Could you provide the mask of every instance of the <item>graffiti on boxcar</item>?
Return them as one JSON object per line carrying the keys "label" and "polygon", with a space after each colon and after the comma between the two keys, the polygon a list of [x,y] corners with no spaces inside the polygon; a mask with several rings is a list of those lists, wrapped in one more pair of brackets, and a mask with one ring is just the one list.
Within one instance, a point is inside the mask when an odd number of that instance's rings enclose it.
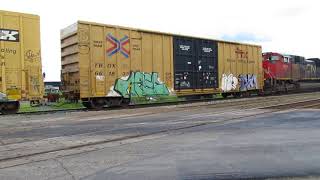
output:
{"label": "graffiti on boxcar", "polygon": [[192,78],[192,74],[189,72],[181,72],[183,73],[178,72],[180,73],[175,73],[175,85],[178,89],[183,88],[191,88],[192,84],[191,85]]}
{"label": "graffiti on boxcar", "polygon": [[33,76],[31,76],[30,79],[32,90],[38,93],[40,92],[40,83],[38,78]]}
{"label": "graffiti on boxcar", "polygon": [[165,81],[167,84],[171,84],[172,74],[167,72],[166,74],[165,72]]}
{"label": "graffiti on boxcar", "polygon": [[79,44],[78,42],[79,52],[81,54],[89,54],[90,50],[89,35],[89,33],[87,29],[83,29],[79,28],[78,32],[79,36]]}
{"label": "graffiti on boxcar", "polygon": [[89,33],[87,29],[83,29],[79,28],[78,32],[79,36],[79,42],[84,43],[88,43],[89,41]]}
{"label": "graffiti on boxcar", "polygon": [[257,76],[253,74],[247,74],[243,75],[239,75],[240,87],[240,91],[252,90],[253,89],[258,89],[258,87]]}
{"label": "graffiti on boxcar", "polygon": [[90,50],[90,48],[88,44],[81,43],[80,42],[78,46],[79,48],[79,53],[81,54],[85,54],[83,55],[88,54],[89,54]]}
{"label": "graffiti on boxcar", "polygon": [[115,37],[110,33],[108,33],[106,38],[107,42],[111,43],[112,46],[111,47],[107,49],[107,54],[109,57],[119,52],[126,58],[128,58],[130,54],[130,50],[124,47],[129,43],[130,40],[128,36],[126,35],[120,39],[120,40]]}
{"label": "graffiti on boxcar", "polygon": [[158,73],[132,72],[130,72],[132,73],[128,76],[123,77],[116,80],[114,87],[109,91],[108,96],[113,95],[120,95],[126,98],[133,97],[147,97],[147,98],[159,96],[168,96],[170,93],[167,87],[160,79]]}
{"label": "graffiti on boxcar", "polygon": [[25,59],[29,61],[33,61],[38,60],[40,61],[40,51],[27,50],[26,52],[25,50]]}
{"label": "graffiti on boxcar", "polygon": [[222,77],[222,84],[221,82],[222,91],[226,92],[228,91],[235,90],[238,84],[238,81],[237,77],[236,77],[232,74],[223,74]]}
{"label": "graffiti on boxcar", "polygon": [[239,87],[239,90],[242,91],[250,90],[254,89],[258,89],[258,87],[257,76],[253,74],[242,74],[237,77],[232,74],[223,74],[222,76],[222,80],[221,87],[223,92],[227,92],[232,90],[236,90],[237,87]]}

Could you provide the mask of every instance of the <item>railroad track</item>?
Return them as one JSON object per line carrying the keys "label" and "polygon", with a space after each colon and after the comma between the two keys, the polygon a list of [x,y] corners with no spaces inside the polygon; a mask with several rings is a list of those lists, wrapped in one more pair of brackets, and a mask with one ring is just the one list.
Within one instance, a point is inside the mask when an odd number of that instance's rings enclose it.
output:
{"label": "railroad track", "polygon": [[277,109],[282,110],[286,109],[301,108],[306,108],[319,107],[320,105],[320,98],[318,99],[314,99],[310,100],[300,101],[292,103],[286,103],[278,105],[269,106],[264,108],[265,109]]}
{"label": "railroad track", "polygon": [[[175,110],[178,109],[186,109],[191,107],[194,108],[198,107],[200,108],[205,107],[216,108],[215,110],[226,107],[229,108],[240,108],[238,109],[255,108],[253,107],[269,104],[276,104],[280,102],[285,102],[289,100],[291,101],[294,100],[300,100],[301,96],[305,98],[313,98],[314,94],[312,93],[313,94],[307,93],[309,94],[297,94],[293,97],[291,93],[291,95],[275,96],[259,97],[255,97],[236,99],[220,99],[216,101],[209,101],[206,103],[202,103],[202,100],[199,104],[195,102],[183,104],[185,103],[170,105],[166,104],[167,108],[163,108],[162,107],[163,111],[159,110],[161,106],[157,110],[159,111],[155,111],[148,113],[144,113],[144,115],[146,115],[156,113],[169,112],[171,106],[175,108]],[[119,113],[123,112],[121,108],[118,108],[119,112]],[[131,117],[131,115],[128,111],[127,115]],[[21,126],[14,126],[14,128],[18,128]],[[109,114],[115,113],[117,113],[113,111]],[[135,108],[126,108],[129,109],[137,109]],[[112,109],[116,111],[116,108]],[[20,127],[24,127],[26,126],[22,126]],[[155,106],[150,106],[153,107]]]}
{"label": "railroad track", "polygon": [[[308,94],[298,95],[295,98],[290,95],[280,96],[278,99],[273,96],[265,97],[258,97],[246,99],[236,99],[230,100],[230,99],[222,101],[215,101],[211,103],[193,104],[188,104],[187,106],[181,105],[183,106],[174,106],[173,108],[167,107],[148,110],[145,110],[149,112],[138,112],[134,111],[134,114],[130,113],[131,112],[126,112],[126,117],[131,117],[131,118],[139,116],[146,116],[151,115],[155,113],[167,113],[173,111],[184,111],[190,108],[194,110],[204,108],[202,107],[209,108],[214,108],[215,113],[223,112],[226,107],[230,109],[232,108],[241,110],[246,109],[250,109],[270,104],[276,104],[280,102],[286,102],[287,99],[291,101],[296,100],[296,101],[301,100],[301,96],[306,98],[310,98],[314,95],[309,93]],[[7,132],[8,136],[12,132],[13,134],[18,130],[19,133],[28,133],[29,127],[33,129],[38,128],[50,127],[51,125],[46,124],[42,125],[40,124],[38,125],[30,124],[26,125],[20,126],[15,126],[10,128],[4,127],[6,128],[0,128],[0,131]],[[111,130],[96,130],[80,133],[75,133],[65,134],[62,136],[75,136],[75,135],[79,136],[92,134],[99,133],[105,133]],[[38,138],[34,139],[22,140],[7,142],[3,142],[2,145],[8,145],[18,143],[22,143],[43,140],[51,137],[47,137],[45,138]],[[111,117],[104,117],[110,120],[120,117],[119,115],[113,116],[112,113],[117,114],[117,112],[111,112]],[[66,123],[63,125],[71,125],[76,122],[66,120]],[[86,117],[82,116],[82,120],[86,122]],[[124,112],[119,110],[119,114]],[[60,136],[54,136],[57,137],[62,137]],[[51,124],[54,126],[56,124]]]}
{"label": "railroad track", "polygon": [[[288,95],[279,96],[255,97],[235,99],[221,99],[217,101],[210,101],[206,103],[187,103],[173,106],[167,104],[167,106],[163,108],[159,108],[155,107],[146,110],[142,109],[141,111],[148,111],[148,113],[141,113],[145,115],[148,115],[156,113],[166,113],[172,111],[172,108],[174,108],[174,111],[181,109],[183,110],[187,110],[192,107],[193,109],[198,108],[206,107],[211,108],[215,108],[215,112],[219,111],[219,109],[229,108],[242,109],[247,109],[254,108],[258,106],[269,105],[276,104],[280,102],[284,103],[285,102],[295,100],[302,100],[301,96],[304,98],[313,98],[313,96],[318,94],[309,93],[307,94],[294,94],[294,97],[292,94]],[[28,128],[42,128],[48,126],[48,124],[41,125],[41,124],[37,125],[27,124],[25,125],[0,128],[1,132],[8,132],[7,134],[14,132],[18,129],[20,133],[27,132],[29,131]],[[121,111],[111,111],[107,114],[112,116],[106,119],[113,119],[118,116],[119,113],[124,113],[128,116],[137,116],[132,114],[132,112],[135,114],[138,112],[138,117],[140,111],[136,111],[132,108],[123,109],[117,108]],[[30,140],[22,140],[17,143],[23,142],[27,142],[35,140],[34,139]],[[9,143],[3,143],[3,145],[13,144],[17,142],[11,142]],[[86,120],[86,116],[81,116],[82,119]],[[133,109],[134,111],[126,111],[129,109]],[[73,135],[82,135],[78,133],[76,134],[70,134]],[[68,122],[65,124],[72,124],[72,122]],[[118,115],[113,117],[112,115]],[[87,132],[83,133],[87,135]],[[40,140],[42,139],[35,139]],[[112,109],[115,110],[117,109]]]}
{"label": "railroad track", "polygon": [[[159,106],[176,105],[185,104],[189,104],[197,102],[201,102],[220,101],[225,101],[226,99],[231,100],[235,99],[239,99],[239,98],[230,97],[225,99],[221,98],[217,99],[218,98],[206,98],[200,99],[184,100],[173,102],[165,102],[150,104],[143,104],[131,105],[124,107],[106,107],[101,110],[90,110],[85,108],[73,109],[53,110],[49,110],[30,112],[18,112],[17,115],[38,115],[54,113],[78,112],[83,111],[101,111],[110,110],[129,109],[142,108]],[[261,97],[267,97],[272,96],[270,97],[279,96],[290,94],[296,94],[312,92],[320,92],[320,87],[314,87],[312,88],[308,87],[308,89],[294,90],[292,90],[287,93],[283,94],[279,93],[275,94],[268,94]],[[251,98],[260,97],[262,96],[253,95],[248,97],[242,98],[241,99],[247,99]],[[0,116],[12,116],[12,114],[10,115],[4,114],[0,114]]]}
{"label": "railroad track", "polygon": [[[119,138],[104,140],[76,145],[63,147],[54,149],[50,149],[33,153],[22,153],[18,155],[6,158],[0,158],[0,168],[6,168],[24,164],[36,161],[48,160],[42,156],[49,155],[50,159],[58,157],[71,155],[91,151],[100,150],[95,148],[87,148],[93,146],[106,144],[108,143],[125,141],[133,139],[145,138],[151,136],[166,134],[179,131],[180,130],[184,130],[196,127],[201,126],[212,124],[222,125],[230,123],[240,122],[244,118],[248,118],[253,117],[270,114],[272,113],[290,110],[293,111],[298,108],[306,108],[320,105],[320,97],[315,99],[300,100],[291,102],[281,103],[274,105],[262,106],[264,105],[257,106],[251,110],[258,109],[264,109],[269,111],[260,112],[253,114],[245,115],[241,115],[237,117],[232,118],[228,118],[218,122],[216,121],[208,121],[192,123],[189,125],[184,126],[175,128],[171,128],[163,130],[146,133],[137,134],[137,135],[124,136]],[[67,151],[70,153],[65,154],[63,153]]]}

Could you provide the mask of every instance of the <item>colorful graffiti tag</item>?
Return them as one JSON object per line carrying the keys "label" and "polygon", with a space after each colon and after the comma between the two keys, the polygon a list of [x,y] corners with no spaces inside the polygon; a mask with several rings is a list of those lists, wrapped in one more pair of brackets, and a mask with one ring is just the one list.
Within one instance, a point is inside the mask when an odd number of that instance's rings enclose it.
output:
{"label": "colorful graffiti tag", "polygon": [[120,52],[124,57],[128,58],[130,54],[130,51],[124,47],[125,45],[129,43],[129,37],[125,35],[124,37],[119,40],[113,36],[109,33],[107,36],[106,40],[112,44],[112,45],[113,46],[106,50],[108,51],[107,52],[108,56],[111,56],[120,51]]}
{"label": "colorful graffiti tag", "polygon": [[247,74],[245,75],[239,75],[240,87],[239,86],[241,92],[242,91],[251,90],[254,89],[258,89],[257,76],[253,74]]}
{"label": "colorful graffiti tag", "polygon": [[167,96],[170,94],[168,89],[166,85],[159,80],[158,73],[153,73],[135,72],[131,72],[130,76],[122,78],[117,79],[115,84],[114,89],[117,93],[126,98],[135,97],[144,97],[163,96]]}
{"label": "colorful graffiti tag", "polygon": [[232,74],[223,74],[222,76],[222,80],[221,87],[223,92],[225,92],[229,91],[234,90],[236,89],[238,84],[238,80],[237,77],[236,77]]}
{"label": "colorful graffiti tag", "polygon": [[222,80],[221,87],[223,92],[227,92],[229,91],[236,90],[238,86],[240,91],[245,91],[249,90],[258,89],[258,87],[257,76],[253,74],[248,74],[240,75],[237,77],[232,74],[223,74],[222,76]]}

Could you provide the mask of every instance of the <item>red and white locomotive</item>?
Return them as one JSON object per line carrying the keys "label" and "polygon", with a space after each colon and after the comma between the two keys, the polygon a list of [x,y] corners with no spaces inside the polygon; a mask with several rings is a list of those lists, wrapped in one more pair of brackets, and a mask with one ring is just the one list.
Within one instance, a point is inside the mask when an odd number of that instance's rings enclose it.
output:
{"label": "red and white locomotive", "polygon": [[320,80],[320,59],[317,58],[307,59],[301,56],[291,55],[282,54],[274,52],[267,52],[262,54],[263,58],[263,64],[265,84],[264,88],[267,93],[267,91],[276,92],[287,91],[292,88],[299,88],[301,82],[306,81],[315,81]]}

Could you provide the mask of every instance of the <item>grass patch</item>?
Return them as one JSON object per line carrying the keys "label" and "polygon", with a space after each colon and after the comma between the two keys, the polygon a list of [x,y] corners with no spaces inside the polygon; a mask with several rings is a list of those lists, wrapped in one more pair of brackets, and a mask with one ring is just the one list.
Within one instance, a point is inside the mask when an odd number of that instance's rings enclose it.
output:
{"label": "grass patch", "polygon": [[[81,101],[77,103],[70,102],[63,99],[59,99],[61,100],[58,102],[52,103],[48,103],[48,105],[32,106],[30,106],[30,102],[26,101],[20,102],[20,107],[19,111],[20,113],[29,112],[35,112],[61,110],[79,109],[86,108],[82,105]],[[154,96],[152,97],[132,97],[131,99],[131,103],[136,104],[153,104],[171,102],[176,102],[183,101],[186,99],[180,97],[180,98],[176,96]],[[213,96],[215,99],[219,99],[224,98],[220,95],[222,94],[218,94]]]}
{"label": "grass patch", "polygon": [[81,101],[76,103],[74,102],[67,101],[64,99],[60,99],[59,102],[53,103],[49,105],[55,108],[82,108],[84,107],[81,102]]}
{"label": "grass patch", "polygon": [[19,112],[35,112],[39,111],[39,108],[38,107],[34,107],[30,106],[30,103],[28,102],[20,102],[20,107]]}
{"label": "grass patch", "polygon": [[62,100],[61,101],[52,103],[48,103],[48,105],[31,106],[29,101],[20,102],[20,107],[19,111],[20,113],[31,112],[51,111],[56,110],[62,110],[79,109],[84,108],[82,104],[83,103],[73,103]]}
{"label": "grass patch", "polygon": [[62,102],[57,102],[59,103],[52,104],[51,107],[55,109],[76,109],[83,108],[85,107],[81,104],[83,103],[77,102],[79,103]]}

